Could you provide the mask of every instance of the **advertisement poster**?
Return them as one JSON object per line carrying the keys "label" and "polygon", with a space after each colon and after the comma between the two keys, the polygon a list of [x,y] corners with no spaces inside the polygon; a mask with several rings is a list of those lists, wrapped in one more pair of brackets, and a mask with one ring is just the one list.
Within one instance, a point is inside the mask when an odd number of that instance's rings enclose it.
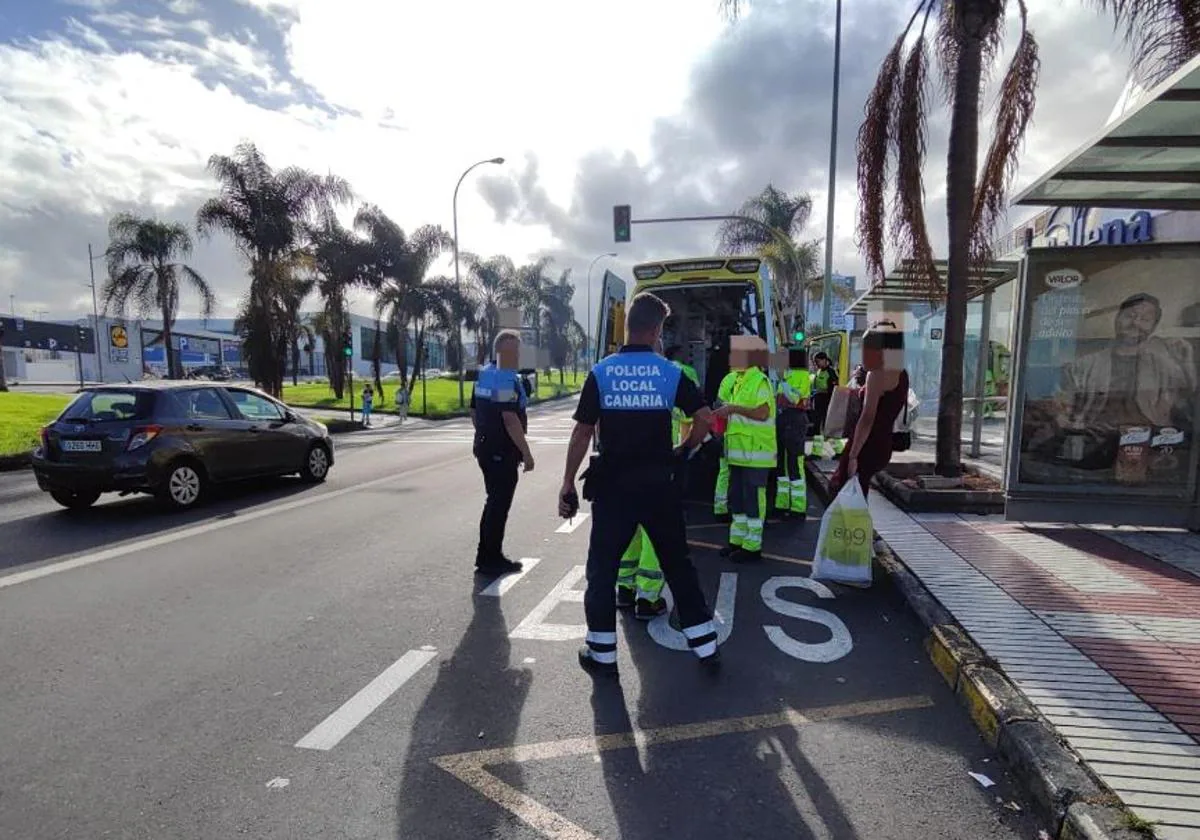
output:
{"label": "advertisement poster", "polygon": [[1191,492],[1200,351],[1200,248],[1147,247],[1115,254],[1111,249],[1072,249],[1068,252],[1031,254],[1028,270],[1029,324],[1019,462],[1019,481],[1029,484],[1118,486],[1154,495],[1178,495]]}

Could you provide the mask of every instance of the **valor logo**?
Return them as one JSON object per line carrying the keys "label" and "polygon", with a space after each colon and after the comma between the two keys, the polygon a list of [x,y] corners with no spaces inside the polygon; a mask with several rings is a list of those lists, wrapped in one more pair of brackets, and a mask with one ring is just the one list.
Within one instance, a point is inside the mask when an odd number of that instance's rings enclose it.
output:
{"label": "valor logo", "polygon": [[1074,288],[1080,286],[1085,278],[1081,272],[1073,269],[1060,269],[1046,274],[1045,279],[1046,284],[1050,289],[1062,290]]}

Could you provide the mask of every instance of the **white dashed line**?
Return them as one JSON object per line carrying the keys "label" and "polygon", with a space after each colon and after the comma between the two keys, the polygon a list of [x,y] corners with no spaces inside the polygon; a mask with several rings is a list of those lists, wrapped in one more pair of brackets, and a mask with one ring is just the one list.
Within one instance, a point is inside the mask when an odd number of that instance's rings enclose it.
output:
{"label": "white dashed line", "polygon": [[572,533],[588,518],[590,514],[585,512],[579,512],[571,519],[566,521],[556,529],[556,533],[564,534],[568,534]]}
{"label": "white dashed line", "polygon": [[436,657],[436,651],[424,650],[410,650],[301,739],[295,746],[302,749],[329,750],[335,746],[430,661]]}
{"label": "white dashed line", "polygon": [[522,570],[518,572],[504,575],[498,578],[478,593],[484,596],[501,597],[540,562],[540,558],[521,558]]}

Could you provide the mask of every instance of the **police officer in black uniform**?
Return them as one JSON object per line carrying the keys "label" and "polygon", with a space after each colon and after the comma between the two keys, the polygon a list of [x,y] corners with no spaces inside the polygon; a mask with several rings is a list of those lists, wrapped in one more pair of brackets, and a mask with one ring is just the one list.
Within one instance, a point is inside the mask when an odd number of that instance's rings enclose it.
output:
{"label": "police officer in black uniform", "polygon": [[518,467],[523,466],[526,473],[534,469],[534,461],[526,436],[528,398],[515,367],[520,341],[519,333],[505,329],[495,338],[494,349],[499,364],[493,362],[480,369],[470,403],[471,417],[475,429],[473,450],[484,478],[486,499],[480,522],[475,572],[486,577],[521,571],[523,565],[504,556],[502,549],[507,520],[518,482]]}
{"label": "police officer in black uniform", "polygon": [[[592,523],[587,564],[587,588],[584,602],[588,632],[578,658],[585,670],[595,674],[616,674],[616,587],[620,559],[640,523],[657,552],[666,581],[674,596],[681,627],[690,647],[704,664],[715,665],[718,659],[717,634],[688,552],[682,496],[673,478],[686,453],[699,444],[708,432],[710,412],[696,386],[659,353],[663,324],[670,312],[666,304],[654,295],[644,292],[633,299],[626,316],[627,345],[599,362],[586,379],[576,413],[559,502],[559,516],[572,517],[580,506],[574,482],[598,424],[599,453],[584,474],[583,496],[592,502]],[[690,435],[678,452],[672,449],[672,407],[678,407],[693,420]]]}

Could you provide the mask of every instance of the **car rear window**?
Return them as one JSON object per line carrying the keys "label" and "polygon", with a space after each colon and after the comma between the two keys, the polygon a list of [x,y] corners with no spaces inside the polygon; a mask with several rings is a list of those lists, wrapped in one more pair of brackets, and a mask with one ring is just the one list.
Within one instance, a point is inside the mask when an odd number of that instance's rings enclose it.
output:
{"label": "car rear window", "polygon": [[152,415],[155,401],[155,393],[143,390],[106,390],[99,391],[87,391],[80,393],[62,414],[61,419],[79,419],[97,422],[149,419]]}

